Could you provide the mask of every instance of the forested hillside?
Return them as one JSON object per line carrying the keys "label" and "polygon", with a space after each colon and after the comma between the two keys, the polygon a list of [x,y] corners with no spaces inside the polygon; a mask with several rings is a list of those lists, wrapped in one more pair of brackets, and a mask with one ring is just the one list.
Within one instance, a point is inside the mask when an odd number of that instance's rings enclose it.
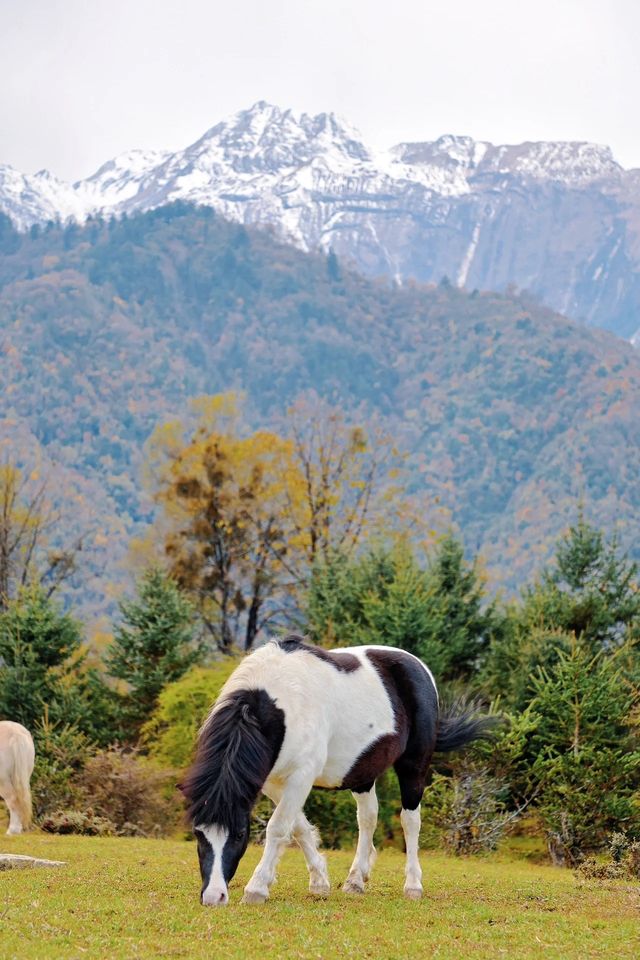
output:
{"label": "forested hillside", "polygon": [[640,459],[640,355],[607,332],[584,328],[525,299],[455,289],[445,282],[436,287],[396,287],[352,274],[332,255],[307,255],[277,242],[270,234],[227,223],[211,211],[176,205],[126,219],[15,232],[7,218],[0,218],[0,452],[49,478],[55,499],[64,509],[68,530],[87,531],[78,590],[93,611],[103,608],[110,583],[122,579],[129,538],[151,517],[151,503],[140,483],[145,441],[156,425],[185,411],[190,397],[233,389],[246,391],[247,426],[272,425],[295,398],[311,389],[362,421],[377,413],[407,454],[412,486],[429,491],[437,523],[457,525],[468,547],[484,554],[492,582],[514,588],[541,562],[583,499],[586,513],[639,555]]}

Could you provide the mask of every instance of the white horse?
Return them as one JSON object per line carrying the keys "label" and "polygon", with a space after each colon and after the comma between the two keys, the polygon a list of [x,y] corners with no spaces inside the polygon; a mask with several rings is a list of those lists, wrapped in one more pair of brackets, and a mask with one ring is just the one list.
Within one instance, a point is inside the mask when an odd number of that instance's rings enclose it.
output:
{"label": "white horse", "polygon": [[331,651],[309,645],[294,636],[266,644],[244,660],[228,680],[199,735],[197,757],[182,786],[197,841],[202,881],[201,902],[205,905],[225,905],[228,901],[228,885],[248,844],[250,812],[261,790],[277,805],[267,827],[264,853],[245,889],[243,902],[262,903],[267,899],[283,847],[292,835],[303,851],[310,875],[309,891],[322,896],[330,892],[326,861],[318,849],[318,835],[303,813],[303,806],[312,786],[351,789],[356,800],[359,836],[355,858],[343,889],[351,893],[363,893],[375,858],[373,839],[378,810],[374,781],[393,764],[399,781],[402,805],[401,818],[407,853],[404,894],[413,900],[422,896],[422,875],[418,857],[421,801],[433,752],[450,750],[487,735],[494,720],[479,717],[470,709],[442,710],[432,674],[420,660],[404,651],[388,647],[363,646]]}
{"label": "white horse", "polygon": [[34,765],[35,755],[33,740],[28,730],[20,724],[12,721],[0,721],[0,795],[7,804],[10,816],[7,834],[19,834],[30,825],[32,816],[30,780]]}

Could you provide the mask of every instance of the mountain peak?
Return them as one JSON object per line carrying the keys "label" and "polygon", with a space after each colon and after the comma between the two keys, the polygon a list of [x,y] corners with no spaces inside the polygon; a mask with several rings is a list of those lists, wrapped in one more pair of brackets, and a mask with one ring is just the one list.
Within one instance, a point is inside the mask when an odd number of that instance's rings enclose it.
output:
{"label": "mountain peak", "polygon": [[369,154],[358,131],[346,121],[332,113],[309,114],[279,107],[266,101],[259,101],[248,109],[239,111],[210,129],[204,136],[185,152],[220,151],[236,169],[248,172],[252,169],[263,170],[269,166],[276,168],[305,165],[317,157],[332,153],[356,160],[368,160]]}

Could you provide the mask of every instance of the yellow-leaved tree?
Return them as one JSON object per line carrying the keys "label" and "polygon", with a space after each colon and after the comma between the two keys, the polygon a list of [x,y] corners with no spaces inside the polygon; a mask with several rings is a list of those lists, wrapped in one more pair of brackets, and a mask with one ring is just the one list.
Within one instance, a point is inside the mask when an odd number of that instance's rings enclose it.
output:
{"label": "yellow-leaved tree", "polygon": [[198,421],[189,436],[183,425],[172,423],[157,430],[151,443],[151,464],[155,477],[157,500],[163,508],[163,541],[169,569],[176,581],[196,599],[201,615],[222,649],[238,645],[250,649],[259,630],[284,609],[295,585],[291,570],[298,566],[292,555],[304,548],[301,524],[293,525],[291,518],[304,510],[302,477],[293,457],[293,443],[267,430],[240,436],[235,398],[230,394],[200,399],[196,405]]}
{"label": "yellow-leaved tree", "polygon": [[301,591],[308,583],[313,564],[337,552],[350,554],[372,529],[380,529],[383,498],[389,498],[397,453],[383,431],[349,423],[341,412],[314,398],[299,402],[282,422],[283,435],[263,429],[251,434],[243,431],[236,395],[226,394],[200,398],[192,404],[194,415],[190,425],[176,421],[158,427],[148,446],[148,471],[156,500],[163,507],[156,532],[162,543],[169,571],[179,584],[194,597],[204,621],[223,650],[238,645],[250,650],[259,630],[274,619],[293,612]]}

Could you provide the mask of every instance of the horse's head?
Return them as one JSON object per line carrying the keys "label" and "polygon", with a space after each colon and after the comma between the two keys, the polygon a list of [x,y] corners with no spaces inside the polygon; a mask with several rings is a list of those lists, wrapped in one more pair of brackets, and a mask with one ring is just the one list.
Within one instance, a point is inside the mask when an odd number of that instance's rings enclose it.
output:
{"label": "horse's head", "polygon": [[[284,734],[284,723],[274,724],[272,714],[277,708],[267,697],[270,722],[264,722],[265,691],[240,689],[219,700],[200,732],[195,760],[184,778],[181,788],[188,805],[187,816],[197,839],[202,883],[201,900],[204,905],[225,905],[228,901],[228,886],[248,845],[250,813],[278,753]],[[278,736],[268,735],[274,725]]]}
{"label": "horse's head", "polygon": [[198,825],[194,826],[194,832],[197,842],[200,869],[202,880],[201,903],[206,906],[222,906],[228,903],[228,885],[235,874],[240,860],[246,851],[249,839],[249,824],[250,816],[247,812],[246,817],[240,816],[235,824],[230,828],[221,824]]}

